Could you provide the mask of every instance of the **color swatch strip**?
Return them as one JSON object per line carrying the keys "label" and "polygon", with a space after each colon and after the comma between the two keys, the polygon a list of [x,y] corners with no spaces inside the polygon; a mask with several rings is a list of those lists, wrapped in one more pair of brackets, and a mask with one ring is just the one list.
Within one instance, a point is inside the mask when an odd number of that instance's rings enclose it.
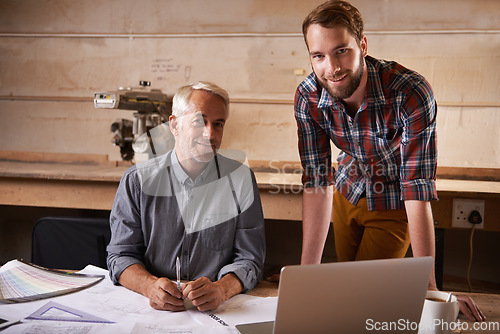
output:
{"label": "color swatch strip", "polygon": [[48,269],[30,264],[25,263],[18,260],[12,260],[0,268],[0,301],[2,300],[14,302],[18,302],[38,299],[51,297],[79,290],[93,285],[101,281],[105,277],[102,275],[87,275],[68,273]]}

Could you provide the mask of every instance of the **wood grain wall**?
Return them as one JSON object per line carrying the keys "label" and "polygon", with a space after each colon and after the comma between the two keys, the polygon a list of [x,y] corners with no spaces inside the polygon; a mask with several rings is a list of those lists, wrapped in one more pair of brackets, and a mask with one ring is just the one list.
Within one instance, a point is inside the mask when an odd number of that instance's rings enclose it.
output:
{"label": "wood grain wall", "polygon": [[[134,87],[141,80],[150,80],[153,86],[171,95],[181,85],[197,80],[210,80],[227,89],[231,98],[231,117],[224,137],[224,146],[246,152],[250,160],[299,161],[292,100],[296,86],[311,70],[301,32],[302,19],[323,0],[251,0],[241,1],[219,0],[206,1],[144,0],[73,1],[69,0],[0,0],[0,150],[17,151],[106,154],[111,160],[119,159],[118,149],[110,143],[109,125],[117,118],[132,118],[131,111],[94,109],[92,99],[94,92],[116,90],[119,86]],[[500,162],[500,0],[352,0],[364,15],[369,52],[372,56],[396,61],[423,74],[433,86],[439,105],[438,122],[439,166],[498,168]],[[296,69],[305,71],[305,75],[294,73]]]}

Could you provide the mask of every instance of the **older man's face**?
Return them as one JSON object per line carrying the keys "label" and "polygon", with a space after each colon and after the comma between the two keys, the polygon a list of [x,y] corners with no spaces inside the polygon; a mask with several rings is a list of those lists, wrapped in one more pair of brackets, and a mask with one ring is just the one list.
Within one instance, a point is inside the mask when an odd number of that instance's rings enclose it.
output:
{"label": "older man's face", "polygon": [[224,126],[228,116],[228,112],[222,99],[218,96],[202,90],[196,90],[192,92],[189,100],[188,109],[185,114],[177,118],[178,125],[176,136],[176,152],[179,160],[193,160],[197,162],[207,162],[211,160],[216,152],[220,147],[222,141]]}

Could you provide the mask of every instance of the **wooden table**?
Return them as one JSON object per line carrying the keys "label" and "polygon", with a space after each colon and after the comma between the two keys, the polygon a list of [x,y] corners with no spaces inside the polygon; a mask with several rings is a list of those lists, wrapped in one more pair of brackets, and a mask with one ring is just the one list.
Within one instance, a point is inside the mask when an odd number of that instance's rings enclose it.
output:
{"label": "wooden table", "polygon": [[[64,161],[51,162],[37,161],[22,161],[11,159],[0,159],[0,205],[30,206],[87,209],[110,210],[112,206],[120,178],[130,165],[102,160],[78,160],[78,156]],[[492,181],[482,181],[437,179],[437,187],[440,200],[432,202],[436,228],[451,228],[452,198],[467,198],[484,199],[486,207],[484,221],[484,231],[500,231],[500,182]],[[265,219],[302,221],[302,187],[299,173],[256,172],[255,173],[261,197]]]}

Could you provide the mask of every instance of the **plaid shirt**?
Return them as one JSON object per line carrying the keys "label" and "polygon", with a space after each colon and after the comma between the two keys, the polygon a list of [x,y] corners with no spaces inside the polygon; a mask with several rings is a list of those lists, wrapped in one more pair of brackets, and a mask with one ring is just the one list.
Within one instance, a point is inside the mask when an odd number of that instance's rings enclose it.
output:
{"label": "plaid shirt", "polygon": [[[332,185],[351,203],[356,204],[362,195],[366,194],[369,210],[403,209],[403,200],[437,200],[435,181],[437,161],[436,132],[436,104],[430,84],[420,75],[396,63],[379,60],[366,56],[368,74],[367,91],[362,105],[353,119],[348,115],[341,101],[333,99],[317,82],[313,72],[298,86],[295,97],[295,117],[297,122],[299,151],[304,170],[302,180],[304,187],[314,187]],[[332,166],[330,140],[341,150],[337,160],[338,166],[336,172]]]}

